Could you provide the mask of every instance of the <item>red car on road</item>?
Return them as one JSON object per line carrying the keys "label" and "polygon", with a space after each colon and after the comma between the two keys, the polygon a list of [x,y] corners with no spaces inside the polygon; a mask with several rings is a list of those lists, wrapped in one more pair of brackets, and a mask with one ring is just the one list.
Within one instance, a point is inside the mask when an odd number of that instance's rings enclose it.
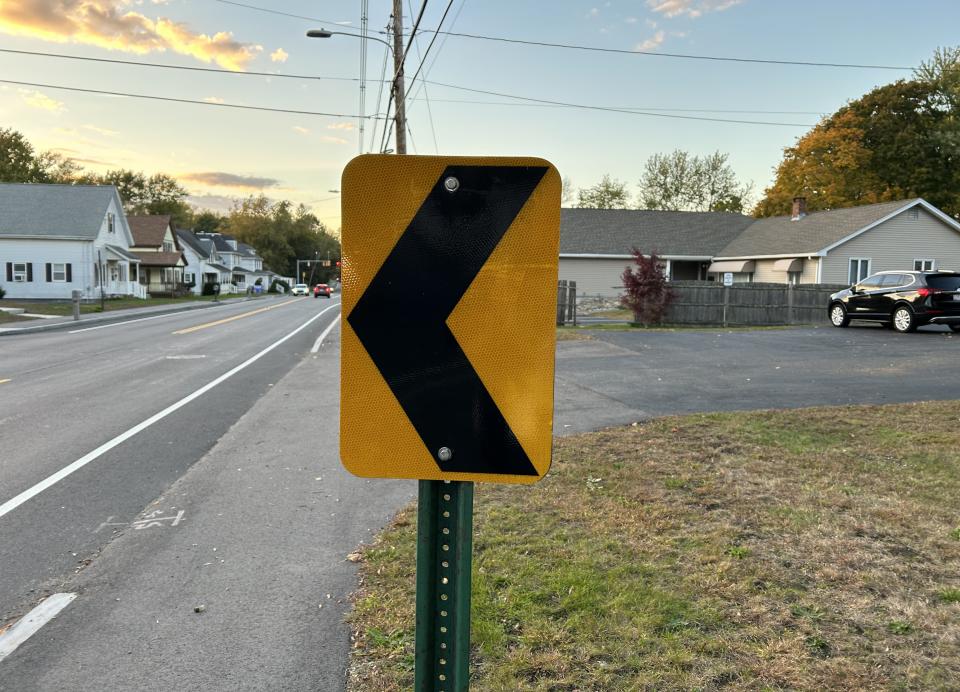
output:
{"label": "red car on road", "polygon": [[317,284],[313,290],[314,297],[317,298],[322,297],[331,298],[332,291],[329,285],[325,284]]}

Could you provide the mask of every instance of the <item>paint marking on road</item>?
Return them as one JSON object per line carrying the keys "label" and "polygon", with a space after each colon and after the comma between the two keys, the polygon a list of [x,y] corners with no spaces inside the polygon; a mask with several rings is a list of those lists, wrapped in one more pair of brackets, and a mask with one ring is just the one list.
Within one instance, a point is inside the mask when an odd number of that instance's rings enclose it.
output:
{"label": "paint marking on road", "polygon": [[[192,308],[175,312],[123,321],[93,327],[89,327],[70,331],[67,333],[72,334],[102,329],[129,324],[144,321],[179,316],[199,308]],[[222,307],[230,304],[224,304],[219,306],[210,306],[211,308]]]}
{"label": "paint marking on road", "polygon": [[3,384],[11,381],[10,377],[6,379],[0,379],[0,384]]}
{"label": "paint marking on road", "polygon": [[322,345],[324,340],[339,322],[342,315],[338,315],[331,323],[321,334],[317,339],[311,349],[310,353],[317,353]]}
{"label": "paint marking on road", "polygon": [[169,355],[164,358],[170,360],[182,360],[203,359],[207,357],[203,354],[186,354],[182,355]]}
{"label": "paint marking on road", "polygon": [[9,629],[0,636],[0,662],[11,654],[49,621],[55,617],[76,598],[77,594],[73,593],[56,593],[47,598],[28,613]]}
{"label": "paint marking on road", "polygon": [[258,309],[219,320],[202,324],[172,332],[173,335],[182,335],[231,322],[240,319],[265,312],[280,307],[299,301],[297,299],[292,300]]}
{"label": "paint marking on road", "polygon": [[249,366],[306,328],[326,312],[339,306],[338,302],[323,310],[283,337],[225,373],[164,409],[101,445],[85,455],[4,503],[0,505],[0,519],[4,516],[26,502],[101,456],[204,394]]}

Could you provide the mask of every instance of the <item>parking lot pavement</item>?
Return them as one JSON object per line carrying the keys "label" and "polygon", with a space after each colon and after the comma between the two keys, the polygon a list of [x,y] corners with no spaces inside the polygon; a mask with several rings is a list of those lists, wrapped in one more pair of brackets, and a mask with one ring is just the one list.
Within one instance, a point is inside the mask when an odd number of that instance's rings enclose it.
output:
{"label": "parking lot pavement", "polygon": [[941,327],[925,327],[912,334],[900,334],[882,327],[869,325],[838,329],[830,327],[775,329],[644,331],[591,331],[592,340],[558,342],[555,406],[555,434],[563,435],[660,416],[697,412],[956,399],[960,397],[960,372],[955,364],[960,356],[960,338]]}

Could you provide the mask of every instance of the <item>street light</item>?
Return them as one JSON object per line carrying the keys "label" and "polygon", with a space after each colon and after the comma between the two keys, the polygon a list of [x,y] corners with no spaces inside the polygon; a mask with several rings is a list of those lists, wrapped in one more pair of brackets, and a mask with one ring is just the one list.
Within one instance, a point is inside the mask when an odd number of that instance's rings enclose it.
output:
{"label": "street light", "polygon": [[[329,38],[335,35],[349,36],[377,41],[393,51],[395,72],[392,85],[395,106],[396,149],[398,154],[406,154],[405,137],[406,133],[404,95],[403,69],[402,29],[399,18],[399,0],[394,0],[395,9],[394,28],[395,39],[393,45],[382,39],[371,36],[362,36],[352,33],[322,29],[314,29],[306,31],[306,36],[312,38]],[[365,114],[361,113],[360,137],[362,149],[363,133],[363,118]],[[361,75],[362,80],[366,75]]]}

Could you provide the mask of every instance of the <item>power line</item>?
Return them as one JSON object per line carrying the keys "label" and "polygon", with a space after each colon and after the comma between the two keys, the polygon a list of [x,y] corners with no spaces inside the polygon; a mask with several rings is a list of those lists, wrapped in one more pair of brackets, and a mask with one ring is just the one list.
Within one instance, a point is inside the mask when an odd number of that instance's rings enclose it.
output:
{"label": "power line", "polygon": [[819,67],[869,69],[909,71],[914,67],[867,64],[824,62],[749,58],[691,54],[672,53],[638,50],[633,50],[527,40],[456,32],[437,32],[458,37],[541,47],[618,54],[639,55],[680,59],[762,64]]}
{"label": "power line", "polygon": [[[782,60],[754,58],[742,58],[722,56],[690,54],[607,48],[602,47],[519,39],[459,32],[434,30],[436,33],[463,38],[562,49],[616,54],[637,55],[678,59],[717,61],[724,62],[819,67],[910,71],[915,67],[868,64]],[[215,0],[215,1],[238,6],[257,11],[312,21],[330,23],[329,21],[307,16],[288,13],[263,7],[225,0]]]}
{"label": "power line", "polygon": [[[435,126],[432,114],[432,108],[430,102],[429,95],[425,90],[424,95],[425,97],[431,133],[435,149],[435,154],[439,152]],[[418,58],[422,61],[424,58],[422,51],[420,49],[419,42],[416,46]],[[410,12],[412,15],[412,7],[411,0],[407,0],[407,5]],[[411,41],[412,43],[416,36],[411,36]],[[411,83],[411,90],[414,85]],[[412,130],[411,132],[411,142],[412,140]]]}
{"label": "power line", "polygon": [[321,112],[224,103],[141,94],[92,89],[76,87],[0,79],[0,83],[68,91],[142,99],[226,108],[291,114],[343,118],[364,118],[371,119],[377,116]]}
{"label": "power line", "polygon": [[[616,110],[636,111],[681,112],[704,113],[756,114],[799,115],[811,115],[818,116],[823,115],[825,111],[788,111],[766,110],[724,109],[700,108],[677,108],[617,106]],[[564,108],[569,106],[557,104],[531,103],[521,103],[505,101],[489,101],[465,99],[439,99],[434,97],[430,100],[434,103],[454,103],[478,105],[492,105],[512,107],[551,108]],[[425,100],[418,97],[411,100],[420,101]]]}
{"label": "power line", "polygon": [[313,75],[303,75],[283,73],[236,71],[217,68],[178,65],[140,61],[100,58],[57,53],[0,48],[0,53],[5,53],[73,60],[124,65],[131,66],[169,69],[234,75],[257,76],[307,80],[324,80],[358,82],[359,78],[339,77],[332,77]]}
{"label": "power line", "polygon": [[217,2],[224,4],[236,6],[252,10],[299,19],[315,22],[319,22],[329,24],[343,25],[343,22],[330,20],[326,20],[308,16],[290,13],[282,11],[243,3],[230,0],[213,0]]}
{"label": "power line", "polygon": [[519,96],[505,93],[469,88],[429,80],[429,84],[470,92],[537,103],[589,110],[612,112],[651,117],[700,121],[729,123],[759,125],[801,127],[809,128],[814,126],[809,124],[763,121],[717,118],[698,116],[661,113],[620,108],[590,105]]}
{"label": "power line", "polygon": [[[434,55],[430,64],[424,73],[424,77],[420,82],[419,88],[414,92],[413,97],[416,98],[422,90],[426,96],[426,85],[424,81],[429,75],[436,63],[449,37],[448,35],[444,35],[442,40]],[[467,0],[462,0],[450,24],[450,31],[454,28],[466,4]],[[412,88],[416,88],[415,84]]]}

